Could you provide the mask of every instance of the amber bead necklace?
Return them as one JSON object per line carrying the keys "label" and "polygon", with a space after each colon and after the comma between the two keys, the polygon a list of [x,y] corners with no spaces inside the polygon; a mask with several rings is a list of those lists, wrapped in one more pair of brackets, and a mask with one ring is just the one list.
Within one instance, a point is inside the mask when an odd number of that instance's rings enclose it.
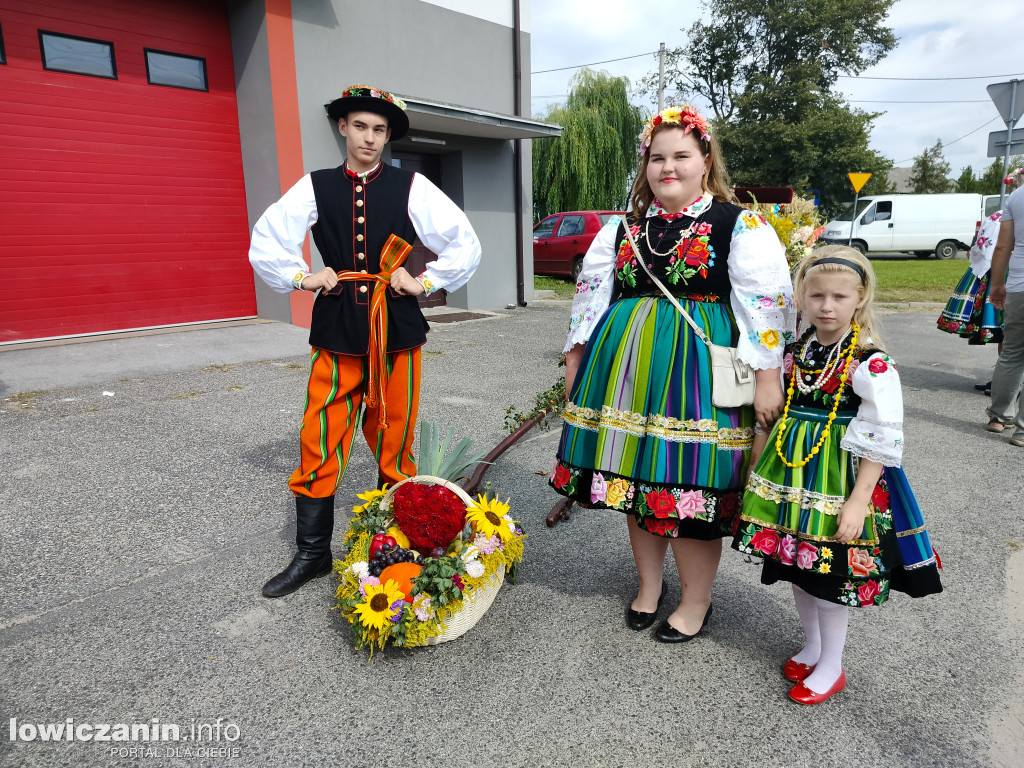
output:
{"label": "amber bead necklace", "polygon": [[[783,440],[785,431],[790,425],[788,415],[793,397],[798,388],[800,366],[794,361],[789,385],[787,389],[787,397],[776,438],[776,453],[788,468],[799,468],[805,466],[819,451],[831,432],[831,428],[836,418],[843,392],[849,380],[849,369],[855,355],[860,328],[856,323],[851,323],[852,335],[845,355],[838,358],[844,362],[844,368],[840,377],[840,384],[834,396],[833,406],[818,441],[811,449],[806,458],[796,462],[790,462],[783,451]],[[820,378],[809,390],[819,388],[825,379]],[[841,341],[836,344],[837,350],[841,344]],[[826,370],[833,366],[824,366]]]}

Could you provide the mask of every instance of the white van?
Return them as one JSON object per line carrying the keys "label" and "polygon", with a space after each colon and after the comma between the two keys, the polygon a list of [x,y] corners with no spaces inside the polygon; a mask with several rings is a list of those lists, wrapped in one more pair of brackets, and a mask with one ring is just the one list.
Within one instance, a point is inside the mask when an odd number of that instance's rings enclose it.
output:
{"label": "white van", "polygon": [[[983,218],[983,198],[981,194],[953,194],[904,194],[878,195],[859,198],[856,214],[849,210],[837,218],[828,222],[822,239],[829,243],[850,244],[862,252],[911,252],[920,257],[927,257],[933,253],[940,259],[950,259],[955,257],[959,249],[969,249]],[[850,238],[851,218],[853,226],[852,243]]]}

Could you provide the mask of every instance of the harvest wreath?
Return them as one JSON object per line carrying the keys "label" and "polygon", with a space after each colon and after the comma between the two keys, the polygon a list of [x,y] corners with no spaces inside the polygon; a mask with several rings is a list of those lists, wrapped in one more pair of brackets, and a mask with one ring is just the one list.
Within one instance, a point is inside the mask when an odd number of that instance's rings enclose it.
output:
{"label": "harvest wreath", "polygon": [[457,638],[473,626],[488,609],[508,573],[513,582],[523,554],[523,531],[510,516],[508,504],[482,495],[473,500],[461,487],[438,476],[416,475],[386,490],[371,490],[358,496],[365,503],[356,507],[344,543],[348,551],[344,560],[336,561],[334,571],[338,576],[337,607],[352,626],[356,647],[383,648],[389,644],[402,647],[428,646]]}

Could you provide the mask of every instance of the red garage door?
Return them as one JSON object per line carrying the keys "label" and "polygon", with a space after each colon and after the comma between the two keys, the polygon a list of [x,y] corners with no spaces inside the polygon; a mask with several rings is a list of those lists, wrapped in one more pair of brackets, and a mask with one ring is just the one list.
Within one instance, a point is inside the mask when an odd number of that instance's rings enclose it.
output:
{"label": "red garage door", "polygon": [[211,0],[0,0],[0,296],[0,343],[15,341],[254,316],[256,312],[252,273],[246,258],[248,231],[228,20],[224,4]]}

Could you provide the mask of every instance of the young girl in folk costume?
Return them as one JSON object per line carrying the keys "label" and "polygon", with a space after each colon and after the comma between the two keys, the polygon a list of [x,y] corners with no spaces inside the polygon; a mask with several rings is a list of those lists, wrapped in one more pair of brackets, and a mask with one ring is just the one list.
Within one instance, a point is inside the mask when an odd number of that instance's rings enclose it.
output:
{"label": "young girl in folk costume", "polygon": [[795,279],[797,302],[810,328],[786,350],[787,401],[782,416],[766,439],[760,435],[753,451],[762,452],[749,478],[733,547],[745,553],[763,557],[762,583],[790,581],[806,639],[804,647],[783,665],[783,674],[795,683],[788,694],[800,704],[819,704],[846,686],[842,660],[850,607],[877,606],[886,601],[892,588],[918,598],[941,591],[937,562],[917,504],[901,467],[903,406],[899,377],[892,360],[884,353],[871,308],[875,280],[869,261],[852,248],[828,246],[817,249],[798,264]]}
{"label": "young girl in folk costume", "polygon": [[[648,122],[641,136],[641,160],[633,190],[631,216],[604,226],[587,253],[577,285],[566,348],[568,401],[562,435],[550,481],[554,490],[587,506],[626,512],[629,537],[639,576],[639,592],[626,611],[626,626],[637,631],[651,627],[667,594],[661,575],[670,543],[681,580],[682,601],[654,635],[661,642],[677,643],[693,639],[706,624],[712,612],[711,591],[721,553],[721,537],[731,535],[748,463],[755,419],[767,426],[780,414],[784,400],[780,375],[783,345],[795,330],[792,287],[782,246],[770,225],[732,203],[717,143],[699,112],[689,106],[668,108]],[[754,406],[718,407],[713,404],[708,349],[649,276],[644,267],[659,279],[715,344],[738,346],[738,357],[755,368],[757,387]],[[640,263],[623,227],[627,224],[645,265]]]}

